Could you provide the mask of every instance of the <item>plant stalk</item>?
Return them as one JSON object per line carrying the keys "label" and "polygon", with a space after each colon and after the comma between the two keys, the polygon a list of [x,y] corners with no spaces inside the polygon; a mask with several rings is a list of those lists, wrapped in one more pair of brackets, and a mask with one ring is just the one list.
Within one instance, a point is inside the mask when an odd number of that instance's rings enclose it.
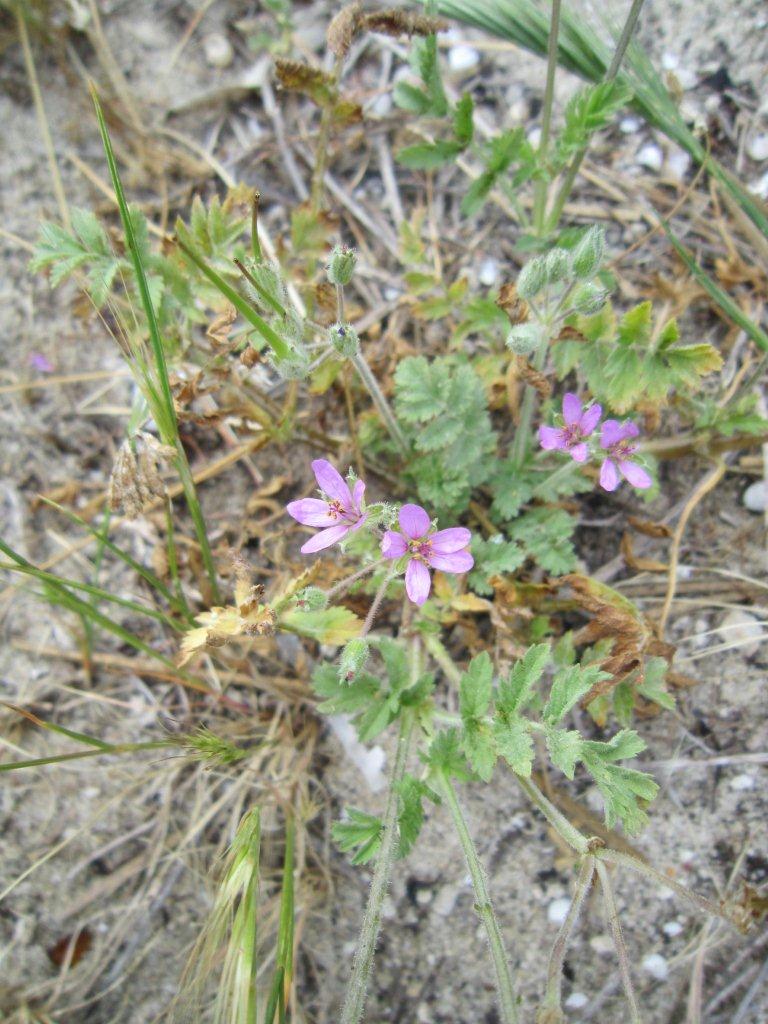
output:
{"label": "plant stalk", "polygon": [[449,778],[443,773],[440,778],[439,788],[451,813],[456,831],[460,840],[475,892],[477,910],[485,927],[495,971],[502,1024],[518,1024],[517,1004],[512,978],[500,928],[489,895],[486,878],[454,788]]}
{"label": "plant stalk", "polygon": [[543,232],[549,185],[543,166],[547,157],[550,138],[555,79],[557,66],[561,0],[552,0],[552,7],[548,46],[546,83],[543,104],[541,134],[536,161],[539,166],[540,176],[536,181],[534,193],[534,227],[538,236]]}
{"label": "plant stalk", "polygon": [[[521,405],[520,416],[513,442],[511,460],[516,468],[522,467],[527,453],[536,392],[532,385],[526,384]],[[534,356],[533,365],[536,371],[541,372],[545,364],[549,343],[549,324],[544,324],[545,334]]]}
{"label": "plant stalk", "polygon": [[[645,0],[633,0],[630,10],[624,25],[611,63],[602,81],[609,82],[615,79],[620,68],[636,26],[643,4]],[[557,195],[548,219],[547,227],[550,232],[557,226],[564,207],[570,195],[573,185],[586,153],[588,146],[584,146],[573,157]]]}
{"label": "plant stalk", "polygon": [[570,908],[554,943],[548,967],[546,990],[542,1008],[561,1012],[561,993],[564,961],[573,929],[578,919],[582,905],[590,887],[595,869],[595,857],[589,854],[583,861],[576,882]]}
{"label": "plant stalk", "polygon": [[552,826],[558,833],[574,850],[583,855],[589,853],[589,842],[546,797],[532,780],[516,775],[516,779],[530,800],[544,815]]}
{"label": "plant stalk", "polygon": [[629,959],[620,924],[619,917],[608,872],[604,864],[599,861],[595,861],[595,866],[603,892],[608,920],[617,954],[621,977],[630,1011],[631,1019],[631,1024],[642,1024],[631,978]]}
{"label": "plant stalk", "polygon": [[337,55],[332,73],[329,92],[330,96],[322,111],[310,191],[310,210],[316,216],[320,211],[323,197],[324,185],[324,177],[328,160],[328,151],[333,121],[333,109],[339,82],[341,77],[344,59],[342,55]]}
{"label": "plant stalk", "polygon": [[387,801],[383,822],[382,840],[376,862],[363,921],[339,1024],[359,1024],[363,1014],[366,994],[380,926],[383,903],[389,883],[392,866],[397,850],[397,835],[398,785],[404,776],[410,740],[414,722],[412,714],[405,712],[401,717],[395,758],[390,777]]}
{"label": "plant stalk", "polygon": [[408,443],[398,424],[393,412],[375,377],[362,354],[360,351],[350,359],[381,416],[390,435],[397,445],[403,455],[407,456],[410,451]]}

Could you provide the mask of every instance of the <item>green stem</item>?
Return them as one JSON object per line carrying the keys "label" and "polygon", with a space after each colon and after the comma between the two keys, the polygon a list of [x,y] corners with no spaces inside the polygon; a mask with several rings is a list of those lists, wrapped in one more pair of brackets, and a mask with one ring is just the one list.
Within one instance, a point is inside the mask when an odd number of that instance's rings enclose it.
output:
{"label": "green stem", "polygon": [[329,90],[330,95],[322,111],[310,191],[310,209],[315,216],[320,212],[324,188],[324,178],[328,157],[328,150],[333,122],[333,113],[344,60],[343,55],[337,55],[331,78]]}
{"label": "green stem", "polygon": [[595,866],[603,893],[609,926],[611,930],[623,984],[631,1015],[631,1024],[642,1024],[639,1011],[634,992],[629,964],[629,958],[624,941],[619,919],[618,909],[616,905],[607,869],[602,862],[596,861]]}
{"label": "green stem", "polygon": [[407,441],[399,426],[392,410],[375,377],[362,354],[358,352],[351,360],[361,380],[368,391],[382,418],[392,438],[405,456],[409,455],[410,449]]}
{"label": "green stem", "polygon": [[486,878],[454,788],[449,778],[442,772],[439,782],[439,789],[450,811],[464,854],[475,892],[477,910],[484,923],[495,970],[502,1024],[518,1024],[517,1004],[510,970],[499,925],[491,903]]}
{"label": "green stem", "polygon": [[381,921],[382,908],[389,882],[392,866],[397,850],[397,836],[398,786],[404,776],[410,739],[413,727],[413,715],[405,711],[401,717],[395,759],[390,777],[386,808],[384,816],[381,846],[379,850],[351,974],[346,991],[345,1000],[339,1024],[359,1024],[363,1014],[368,983]]}
{"label": "green stem", "polygon": [[175,460],[177,472],[179,476],[200,547],[204,567],[210,583],[212,600],[220,603],[221,595],[217,580],[217,574],[205,523],[191,471],[180,439],[177,437],[176,443],[177,455]]}
{"label": "green stem", "polygon": [[[547,224],[548,231],[552,231],[557,226],[564,207],[570,195],[572,188],[588,147],[584,146],[575,154],[567,171],[550,213]],[[644,0],[633,0],[627,19],[624,25],[610,66],[603,81],[609,82],[616,78],[638,20]]]}
{"label": "green stem", "polygon": [[442,670],[449,681],[458,687],[461,679],[461,672],[455,664],[447,650],[443,644],[437,636],[433,634],[426,634],[422,637],[425,648]]}
{"label": "green stem", "polygon": [[589,853],[589,842],[544,795],[532,780],[516,775],[516,779],[530,800],[544,815],[552,826],[558,833],[574,850],[583,855]]}
{"label": "green stem", "polygon": [[562,479],[566,479],[573,473],[573,465],[570,456],[563,464],[547,476],[544,480],[537,484],[533,492],[533,497],[539,497]]}
{"label": "green stem", "polygon": [[536,233],[540,236],[543,232],[549,182],[546,175],[544,166],[547,156],[550,137],[555,78],[557,65],[561,0],[552,0],[552,9],[548,45],[548,57],[546,83],[543,105],[541,135],[537,156],[537,163],[540,175],[535,184],[534,199],[534,225]]}
{"label": "green stem", "polygon": [[589,890],[595,869],[595,859],[591,855],[584,858],[576,882],[570,908],[554,943],[548,966],[546,990],[542,1008],[561,1012],[561,995],[564,960],[573,929],[578,919],[583,902]]}
{"label": "green stem", "polygon": [[[530,384],[526,384],[521,405],[520,417],[513,442],[511,457],[514,467],[519,468],[524,463],[528,450],[536,391]],[[536,371],[541,372],[545,364],[549,343],[549,325],[544,324],[545,334],[534,355],[533,366]]]}
{"label": "green stem", "polygon": [[152,742],[117,744],[112,746],[106,745],[97,749],[50,756],[26,761],[8,762],[0,764],[0,773],[13,770],[61,763],[69,761],[103,755],[116,754],[144,750],[168,748],[177,745],[172,741],[154,741]]}

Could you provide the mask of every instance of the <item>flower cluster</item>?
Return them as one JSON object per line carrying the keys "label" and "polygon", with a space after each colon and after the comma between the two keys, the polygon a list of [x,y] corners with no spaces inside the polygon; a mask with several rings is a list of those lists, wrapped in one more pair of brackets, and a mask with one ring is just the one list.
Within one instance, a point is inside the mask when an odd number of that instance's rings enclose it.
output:
{"label": "flower cluster", "polygon": [[[398,518],[400,530],[386,529],[381,540],[382,557],[393,560],[406,559],[405,584],[408,597],[417,605],[425,604],[431,589],[430,568],[449,573],[465,573],[473,567],[475,561],[467,549],[471,539],[471,532],[462,526],[435,531],[428,514],[420,505],[406,504],[400,508]],[[307,498],[288,503],[287,511],[297,522],[321,530],[301,547],[302,553],[308,554],[327,548],[363,526],[369,516],[362,503],[366,484],[358,480],[351,489],[335,468],[326,460],[313,460],[312,467],[319,488],[325,499]]]}
{"label": "flower cluster", "polygon": [[599,448],[590,442],[599,424],[603,408],[597,403],[584,407],[578,396],[572,393],[565,393],[562,406],[563,427],[541,425],[538,432],[540,446],[546,450],[557,450],[566,452],[577,462],[583,463],[593,454],[603,458],[599,478],[600,484],[606,491],[614,491],[620,485],[622,477],[632,486],[641,489],[648,489],[652,484],[651,476],[632,458],[639,445],[632,440],[639,435],[639,429],[633,421],[620,422],[614,419],[607,419],[602,424],[600,430]]}

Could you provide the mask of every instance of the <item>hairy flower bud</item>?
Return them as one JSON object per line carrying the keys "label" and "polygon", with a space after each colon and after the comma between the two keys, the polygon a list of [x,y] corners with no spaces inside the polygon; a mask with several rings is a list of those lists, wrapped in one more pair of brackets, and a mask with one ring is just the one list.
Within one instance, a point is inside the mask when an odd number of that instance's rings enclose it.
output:
{"label": "hairy flower bud", "polygon": [[354,250],[344,245],[340,245],[333,248],[327,268],[328,280],[335,285],[347,285],[352,278],[356,262],[356,254]]}
{"label": "hairy flower bud", "polygon": [[517,281],[517,292],[520,298],[527,300],[532,299],[541,291],[547,282],[547,275],[544,257],[535,257],[522,268]]}
{"label": "hairy flower bud", "polygon": [[604,289],[597,285],[592,283],[585,283],[574,289],[571,298],[571,303],[573,310],[584,315],[591,315],[597,313],[605,304],[607,297],[607,293]]}
{"label": "hairy flower bud", "polygon": [[349,324],[337,322],[330,327],[328,337],[331,345],[338,353],[346,358],[353,358],[359,351],[359,341],[357,333]]}
{"label": "hairy flower bud", "polygon": [[273,358],[272,362],[276,371],[283,380],[298,380],[303,379],[309,374],[309,360],[307,354],[302,350],[298,349],[294,349],[287,356],[279,358]]}
{"label": "hairy flower bud", "polygon": [[527,356],[534,352],[539,346],[543,337],[543,333],[539,325],[532,323],[523,323],[512,328],[506,340],[506,345],[515,355]]}
{"label": "hairy flower bud", "polygon": [[605,241],[604,229],[600,226],[594,225],[588,229],[573,251],[572,258],[572,269],[575,276],[581,280],[586,280],[592,277],[598,271],[603,260]]}
{"label": "hairy flower bud", "polygon": [[369,652],[369,644],[364,638],[354,638],[347,643],[342,652],[339,665],[339,669],[341,681],[349,683],[353,681],[365,667]]}
{"label": "hairy flower bud", "polygon": [[326,594],[322,589],[312,586],[308,586],[300,591],[296,596],[296,602],[298,607],[306,611],[315,611],[324,610],[327,606],[327,598]]}
{"label": "hairy flower bud", "polygon": [[568,277],[570,268],[570,261],[568,252],[561,248],[554,248],[545,256],[545,262],[546,280],[547,284],[556,284],[561,282]]}
{"label": "hairy flower bud", "polygon": [[258,287],[254,287],[249,281],[247,285],[247,290],[250,296],[261,308],[272,309],[271,305],[265,300],[265,293],[282,306],[287,303],[287,294],[279,266],[272,263],[260,262],[247,258],[243,262]]}

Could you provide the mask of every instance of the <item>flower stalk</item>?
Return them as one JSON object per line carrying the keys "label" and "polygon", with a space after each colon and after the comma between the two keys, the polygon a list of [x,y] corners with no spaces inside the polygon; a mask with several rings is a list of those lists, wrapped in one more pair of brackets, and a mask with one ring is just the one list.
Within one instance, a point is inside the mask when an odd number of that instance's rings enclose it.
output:
{"label": "flower stalk", "polygon": [[449,808],[458,837],[461,844],[476,896],[476,907],[485,927],[495,971],[502,1020],[503,1024],[518,1024],[517,1000],[501,932],[490,898],[485,873],[480,861],[454,788],[448,776],[444,772],[439,775],[439,790]]}

